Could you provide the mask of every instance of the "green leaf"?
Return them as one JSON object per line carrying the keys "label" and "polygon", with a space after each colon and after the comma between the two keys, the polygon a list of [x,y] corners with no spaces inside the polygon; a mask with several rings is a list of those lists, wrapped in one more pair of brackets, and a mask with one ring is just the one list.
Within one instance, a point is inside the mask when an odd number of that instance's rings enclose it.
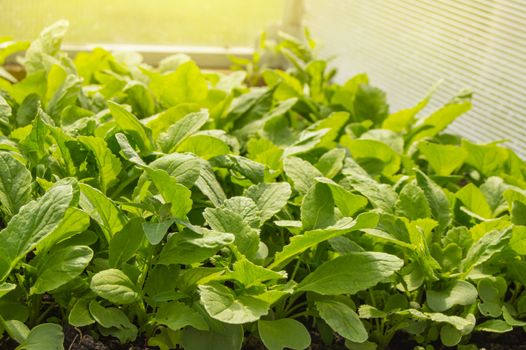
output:
{"label": "green leaf", "polygon": [[235,244],[241,253],[250,258],[253,258],[257,252],[260,240],[258,231],[250,226],[243,218],[240,214],[228,209],[218,208],[208,208],[204,211],[203,216],[212,229],[217,231],[229,233],[233,234],[235,237]]}
{"label": "green leaf", "polygon": [[153,148],[151,137],[151,131],[141,124],[139,120],[130,112],[123,107],[123,106],[111,101],[108,101],[108,106],[113,117],[120,128],[134,140],[141,150],[146,151],[151,151]]}
{"label": "green leaf", "polygon": [[0,283],[0,298],[7,294],[11,291],[15,289],[16,289],[17,285],[12,283],[4,282],[2,283]]}
{"label": "green leaf", "polygon": [[503,250],[508,244],[511,234],[511,229],[506,229],[502,230],[494,230],[486,234],[472,245],[462,262],[461,267],[465,274],[469,273],[471,269],[483,263],[488,260],[494,255]]}
{"label": "green leaf", "polygon": [[354,113],[353,116],[356,121],[370,120],[377,124],[381,124],[388,115],[389,106],[386,101],[386,97],[385,92],[375,87],[373,87],[367,84],[359,84],[356,93],[353,106]]}
{"label": "green leaf", "polygon": [[153,139],[157,139],[160,134],[168,129],[172,125],[185,116],[191,113],[199,111],[199,105],[191,103],[185,103],[169,108],[154,116],[153,116],[146,121],[146,126],[152,130],[152,135]]}
{"label": "green leaf", "polygon": [[334,203],[339,209],[341,214],[345,217],[351,217],[355,215],[355,213],[367,206],[368,202],[366,198],[360,195],[354,194],[347,190],[342,186],[329,179],[325,178],[316,178],[317,182],[325,184],[330,188],[334,202]]}
{"label": "green leaf", "polygon": [[25,205],[21,209],[9,222],[6,228],[0,231],[0,239],[3,243],[0,247],[0,281],[4,280],[15,266],[22,259],[44,239],[55,230],[63,219],[67,209],[72,203],[74,199],[74,193],[72,182],[68,180],[62,180],[56,184],[40,198]]}
{"label": "green leaf", "polygon": [[340,148],[336,148],[327,152],[321,156],[315,166],[318,170],[322,172],[324,176],[330,179],[334,177],[340,172],[343,167],[343,162],[346,156],[345,150]]}
{"label": "green leaf", "polygon": [[74,304],[70,311],[68,315],[68,323],[73,326],[78,327],[83,327],[94,323],[95,321],[91,315],[89,309],[89,304],[91,300],[90,298],[79,298]]}
{"label": "green leaf", "polygon": [[270,280],[279,280],[287,278],[287,273],[284,271],[276,272],[272,270],[262,267],[251,262],[247,259],[243,257],[243,258],[235,262],[233,266],[233,272],[225,274],[224,278],[236,280],[242,284],[243,284],[245,288],[249,288],[255,285],[257,285]]}
{"label": "green leaf", "polygon": [[214,350],[241,350],[243,342],[243,327],[240,325],[231,325],[210,319],[206,321],[209,323],[210,330],[204,331],[197,330],[191,327],[186,327],[182,333],[182,344],[185,350],[210,350],[210,344],[214,344]]}
{"label": "green leaf", "polygon": [[358,343],[362,343],[368,339],[368,333],[358,316],[348,305],[338,301],[332,300],[322,300],[315,303],[321,317],[333,330],[346,339]]}
{"label": "green leaf", "polygon": [[442,131],[458,117],[471,109],[471,102],[467,101],[463,101],[463,102],[447,104],[434,112],[423,120],[417,127],[416,132],[414,132],[410,139],[409,144],[426,137],[431,137],[436,135]]}
{"label": "green leaf", "polygon": [[62,40],[67,31],[69,26],[69,22],[65,20],[60,20],[49,26],[42,31],[37,39],[32,42],[26,53],[24,61],[24,68],[30,73],[46,68],[45,64],[51,60],[51,62],[56,61],[56,57],[59,53]]}
{"label": "green leaf", "polygon": [[208,92],[207,81],[196,64],[192,60],[179,65],[175,71],[153,79],[150,85],[151,89],[158,95],[163,105],[168,106],[174,106],[181,103],[197,102],[201,102],[206,99]]}
{"label": "green leaf", "polygon": [[196,311],[190,307],[180,302],[175,301],[173,302],[161,304],[155,315],[155,320],[159,323],[168,327],[173,330],[178,330],[187,326],[191,326],[196,329],[206,331],[210,328],[202,316]]}
{"label": "green leaf", "polygon": [[451,215],[449,201],[441,187],[434,182],[420,170],[416,170],[416,177],[418,185],[424,192],[425,196],[427,199],[432,215],[439,223],[439,231],[444,231],[447,226],[451,223],[452,217]]}
{"label": "green leaf", "polygon": [[445,311],[456,305],[462,305],[464,306],[474,304],[477,298],[477,290],[471,283],[459,280],[455,282],[445,289],[438,291],[428,289],[426,295],[427,297],[426,301],[431,310],[439,312]]}
{"label": "green leaf", "polygon": [[39,350],[43,349],[50,350],[64,350],[63,344],[64,342],[64,334],[60,325],[49,323],[44,323],[34,327],[29,333],[26,339],[21,343],[17,349],[34,350]]}
{"label": "green leaf", "polygon": [[103,193],[116,181],[121,170],[121,164],[119,160],[109,149],[104,139],[90,136],[79,136],[78,140],[86,146],[94,155],[97,165],[99,171],[98,175],[100,187]]}
{"label": "green leaf", "polygon": [[97,295],[116,304],[128,304],[140,301],[141,297],[137,291],[135,286],[128,276],[121,271],[116,269],[107,269],[93,275],[91,280],[90,287]]}
{"label": "green leaf", "polygon": [[286,174],[292,181],[296,190],[301,194],[305,194],[315,182],[315,177],[322,177],[321,172],[308,162],[299,158],[295,157],[288,157],[283,160],[283,168]]}
{"label": "green leaf", "polygon": [[38,264],[36,273],[37,277],[33,285],[30,290],[30,294],[41,294],[45,292],[53,290],[63,285],[82,273],[93,257],[93,253],[92,249],[86,246],[70,246],[53,251],[42,260]]}
{"label": "green leaf", "polygon": [[201,110],[203,111],[191,113],[179,120],[169,127],[167,131],[159,135],[158,142],[162,150],[166,153],[172,153],[182,142],[200,129],[209,119],[209,114],[207,110]]}
{"label": "green leaf", "polygon": [[450,347],[457,345],[460,341],[462,337],[462,333],[453,326],[449,324],[446,324],[441,327],[440,332],[440,338],[443,345]]}
{"label": "green leaf", "polygon": [[8,153],[4,152],[0,152],[0,210],[6,213],[7,220],[16,214],[17,214],[21,207],[31,200],[31,187],[32,177],[30,171],[21,163]]}
{"label": "green leaf", "polygon": [[144,239],[145,233],[142,228],[145,224],[141,218],[133,218],[124,226],[122,230],[116,233],[111,239],[109,243],[109,258],[108,262],[111,267],[119,267],[124,263],[125,263],[132,258],[140,247]]}
{"label": "green leaf", "polygon": [[291,259],[308,249],[313,247],[320,243],[328,240],[351,232],[368,228],[372,228],[376,226],[378,222],[378,214],[371,212],[360,214],[356,219],[348,218],[344,218],[335,223],[335,225],[322,229],[308,231],[301,235],[291,237],[289,244],[283,247],[282,251],[275,253],[274,262],[268,267],[275,270],[279,268]]}
{"label": "green leaf", "polygon": [[513,327],[509,325],[504,321],[499,319],[495,320],[489,320],[484,322],[480,324],[475,327],[475,330],[484,332],[497,333],[504,333],[509,332],[513,330]]}
{"label": "green leaf", "polygon": [[334,202],[332,193],[328,186],[322,183],[315,183],[309,190],[303,199],[301,207],[301,219],[304,230],[310,230],[327,227],[335,222],[334,211]]}
{"label": "green leaf", "polygon": [[492,218],[492,211],[482,191],[477,187],[471,183],[469,183],[456,192],[456,197],[472,212],[482,217],[487,219]]}
{"label": "green leaf", "polygon": [[192,207],[191,192],[187,187],[177,182],[176,178],[169,175],[165,170],[146,168],[148,174],[166,202],[171,204],[171,213],[174,218],[184,220]]}
{"label": "green leaf", "polygon": [[[399,270],[403,265],[403,261],[396,256],[384,253],[374,252],[359,252],[340,256],[321,265],[313,272],[308,275],[297,287],[296,291],[312,291],[324,295],[354,294],[360,291],[368,289],[385,280]],[[348,268],[353,266],[358,268]]]}
{"label": "green leaf", "polygon": [[375,160],[381,164],[378,172],[388,176],[395,174],[400,169],[400,157],[393,149],[383,142],[374,140],[362,139],[353,139],[343,138],[340,142],[346,147],[348,148],[353,158],[364,168],[372,170],[376,170],[377,164],[373,163],[373,166],[369,166],[370,160]]}
{"label": "green leaf", "polygon": [[389,213],[393,212],[398,195],[390,185],[379,183],[369,176],[359,165],[352,162],[348,158],[346,161],[346,165],[342,171],[345,176],[345,181],[354,189],[369,200],[373,206]]}
{"label": "green leaf", "polygon": [[144,222],[142,225],[143,230],[149,243],[153,245],[158,245],[162,240],[173,223],[172,219],[168,221],[158,222]]}
{"label": "green leaf", "polygon": [[189,188],[193,186],[202,174],[201,173],[201,168],[203,168],[203,163],[207,164],[209,163],[205,162],[194,156],[189,154],[172,153],[159,158],[149,164],[149,168],[165,170],[170,176],[175,177],[177,182]]}
{"label": "green leaf", "polygon": [[418,148],[433,169],[438,175],[445,176],[449,175],[463,164],[468,155],[465,149],[458,146],[450,145],[445,145],[427,142],[419,142]]}
{"label": "green leaf", "polygon": [[266,302],[253,296],[242,294],[237,294],[229,288],[219,284],[213,284],[209,285],[200,285],[199,290],[201,303],[211,317],[220,321],[231,324],[242,324],[256,321],[262,316],[268,313],[270,305]]}
{"label": "green leaf", "polygon": [[514,250],[517,254],[522,255],[526,255],[526,226],[514,226],[512,229],[512,235],[509,243],[509,247]]}
{"label": "green leaf", "polygon": [[404,216],[410,219],[410,220],[414,220],[422,218],[426,218],[431,216],[431,210],[424,192],[416,183],[416,181],[411,181],[405,185],[399,195],[398,199],[396,203],[396,213],[400,215]]}
{"label": "green leaf", "polygon": [[267,221],[280,211],[286,204],[291,195],[291,189],[288,183],[283,182],[281,183],[269,183],[271,184],[262,183],[251,186],[244,191],[244,195],[252,199],[256,204],[260,211],[261,221],[262,223]]}
{"label": "green leaf", "polygon": [[504,169],[504,165],[508,158],[508,153],[506,149],[493,144],[488,144],[480,145],[472,143],[464,139],[462,142],[462,146],[467,152],[468,156],[466,160],[466,163],[472,166],[482,173],[485,176],[499,175]]}
{"label": "green leaf", "polygon": [[123,214],[108,197],[98,190],[86,184],[79,184],[81,192],[80,201],[79,203],[82,209],[93,219],[98,223],[105,235],[108,242],[110,242],[112,237],[123,228],[126,222],[126,218]]}
{"label": "green leaf", "polygon": [[294,349],[299,350],[306,349],[311,343],[311,338],[309,333],[303,324],[293,319],[285,318],[286,319],[272,320],[258,320],[258,328],[259,334],[263,343],[267,349],[272,350]]}
{"label": "green leaf", "polygon": [[176,148],[177,152],[189,152],[194,154],[206,160],[210,159],[217,156],[224,155],[230,153],[230,149],[228,145],[222,140],[216,137],[210,135],[202,134],[194,134],[181,142]]}
{"label": "green leaf", "polygon": [[106,328],[128,329],[135,327],[130,321],[126,315],[123,311],[117,308],[112,307],[106,308],[101,305],[96,301],[94,300],[89,303],[89,310],[93,318],[102,326]]}

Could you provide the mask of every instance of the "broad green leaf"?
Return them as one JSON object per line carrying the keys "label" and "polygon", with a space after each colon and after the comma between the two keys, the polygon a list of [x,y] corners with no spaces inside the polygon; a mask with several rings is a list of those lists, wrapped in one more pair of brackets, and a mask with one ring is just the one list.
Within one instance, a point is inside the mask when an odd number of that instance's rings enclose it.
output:
{"label": "broad green leaf", "polygon": [[375,87],[373,87],[367,84],[360,84],[357,88],[353,106],[353,116],[356,121],[370,120],[377,124],[381,124],[388,115],[389,106],[386,101],[386,97],[385,92]]}
{"label": "broad green leaf", "polygon": [[391,130],[395,132],[401,132],[407,129],[414,121],[417,114],[425,107],[426,107],[432,95],[438,84],[436,84],[422,100],[418,102],[415,106],[395,112],[391,114],[384,120],[382,124],[382,128]]}
{"label": "broad green leaf", "polygon": [[509,242],[509,247],[514,250],[517,254],[522,255],[526,255],[526,226],[517,226],[519,225],[512,227],[512,233],[511,238]]}
{"label": "broad green leaf", "polygon": [[286,157],[283,162],[283,166],[285,174],[292,180],[295,189],[301,194],[307,193],[311,186],[314,185],[316,177],[321,177],[323,176],[320,171],[313,166],[313,165],[306,161],[296,157]]}
{"label": "broad green leaf", "polygon": [[123,229],[114,235],[109,243],[109,258],[108,262],[111,267],[118,267],[132,258],[140,247],[144,240],[145,234],[143,227],[145,224],[141,218],[133,218],[124,225]]}
{"label": "broad green leaf", "polygon": [[504,169],[504,165],[509,156],[507,150],[494,144],[485,144],[481,145],[472,143],[467,140],[462,140],[462,146],[467,152],[468,156],[466,159],[466,163],[472,166],[485,176],[499,175]]}
{"label": "broad green leaf", "polygon": [[207,320],[209,324],[210,330],[205,331],[201,331],[191,327],[186,327],[182,332],[182,337],[181,342],[185,350],[210,350],[210,344],[214,344],[214,350],[241,350],[242,348],[244,331],[242,325],[236,325],[228,324],[211,319]]}
{"label": "broad green leaf", "polygon": [[435,172],[439,175],[445,176],[449,175],[463,164],[468,155],[465,149],[458,146],[450,145],[445,145],[427,142],[419,142],[418,148]]}
{"label": "broad green leaf", "polygon": [[451,215],[449,202],[442,188],[440,187],[421,171],[417,169],[416,174],[416,179],[419,187],[423,190],[428,202],[432,215],[439,223],[439,230],[442,231],[450,224],[452,219]]}
{"label": "broad green leaf", "polygon": [[84,144],[93,154],[95,158],[99,172],[98,177],[101,189],[103,193],[116,181],[122,167],[119,160],[109,149],[104,139],[91,136],[79,136],[78,140]]}
{"label": "broad green leaf", "polygon": [[482,191],[477,187],[471,183],[470,183],[458,190],[456,196],[470,211],[484,218],[488,219],[492,217],[492,211]]}
{"label": "broad green leaf", "polygon": [[386,184],[382,184],[376,181],[367,174],[359,165],[352,162],[347,157],[346,164],[342,172],[345,176],[346,183],[369,200],[374,207],[381,209],[386,212],[389,213],[393,212],[397,198],[397,194],[392,187]]}
{"label": "broad green leaf", "polygon": [[231,155],[226,155],[224,156],[219,156],[213,159],[212,164],[214,166],[225,168],[227,168],[234,172],[237,176],[241,175],[255,184],[263,182],[265,174],[265,167],[261,164],[253,161],[247,158],[241,156]]}
{"label": "broad green leaf", "polygon": [[77,276],[81,274],[87,266],[93,257],[93,250],[86,246],[70,246],[53,251],[38,263],[36,273],[37,277],[33,285],[30,290],[30,294],[41,294],[45,292],[53,290],[67,283]]}
{"label": "broad green leaf", "polygon": [[124,215],[115,205],[112,200],[111,200],[98,190],[86,184],[79,184],[81,192],[80,201],[79,203],[81,208],[94,220],[98,223],[104,233],[107,240],[109,242],[113,236],[123,228],[126,222],[126,219]]}
{"label": "broad green leaf", "polygon": [[71,180],[64,180],[57,183],[47,192],[40,198],[25,205],[21,209],[9,222],[6,228],[0,231],[0,239],[3,243],[0,247],[0,281],[4,281],[11,271],[21,259],[25,258],[26,254],[35,248],[39,242],[43,240],[57,228],[63,219],[68,208],[74,200],[75,195]]}
{"label": "broad green leaf", "polygon": [[427,117],[419,124],[417,126],[416,132],[414,132],[410,138],[409,144],[426,137],[431,137],[436,135],[442,131],[458,117],[471,109],[471,102],[467,101],[455,103],[449,103],[437,110]]}
{"label": "broad green leaf", "polygon": [[56,22],[52,25],[44,29],[40,34],[38,38],[31,43],[26,53],[24,61],[24,68],[30,73],[46,68],[46,63],[50,62],[57,62],[56,56],[58,55],[63,38],[69,27],[69,22],[65,20],[61,20]]}
{"label": "broad green leaf", "polygon": [[337,206],[343,216],[348,217],[352,217],[357,212],[367,206],[368,202],[366,198],[360,195],[354,194],[347,190],[342,186],[338,184],[333,181],[326,178],[316,178],[317,182],[325,184],[330,188],[334,200],[334,204]]}
{"label": "broad green leaf", "polygon": [[207,81],[196,64],[192,60],[179,65],[175,71],[161,76],[155,77],[150,84],[152,91],[158,95],[162,104],[168,107],[177,105],[181,103],[186,103],[201,102],[206,99],[208,94]]}
{"label": "broad green leaf", "polygon": [[332,225],[335,221],[334,212],[334,200],[330,188],[326,185],[322,183],[315,183],[309,190],[303,199],[301,207],[301,219],[304,230],[310,230],[322,228]]}
{"label": "broad green leaf", "polygon": [[155,222],[149,221],[142,224],[143,230],[150,244],[155,245],[159,244],[165,236],[168,230],[174,221],[170,220],[169,221]]}
{"label": "broad green leaf", "polygon": [[316,307],[319,312],[321,317],[333,330],[346,339],[354,342],[361,343],[368,339],[368,333],[355,311],[350,308],[347,304],[334,300],[323,300],[315,302]]}
{"label": "broad green leaf", "polygon": [[209,329],[208,325],[202,316],[195,310],[181,302],[175,301],[163,304],[159,307],[155,315],[155,320],[159,323],[168,327],[173,330],[178,330],[189,325],[198,330],[206,331]]}
{"label": "broad green leaf", "polygon": [[11,291],[15,289],[17,286],[16,284],[5,282],[1,283],[0,284],[0,298],[7,294]]}
{"label": "broad green leaf", "polygon": [[243,218],[240,214],[228,209],[218,208],[208,208],[204,211],[203,216],[212,229],[216,231],[224,232],[233,234],[235,237],[235,244],[240,252],[251,259],[256,255],[259,245],[260,240],[258,231],[250,226]]}
{"label": "broad green leaf", "polygon": [[113,117],[120,128],[132,138],[142,151],[149,151],[153,149],[151,137],[151,131],[141,124],[139,120],[130,112],[123,107],[123,106],[111,101],[108,101],[108,106]]}
{"label": "broad green leaf", "polygon": [[193,186],[200,176],[205,176],[201,173],[201,169],[203,166],[203,161],[196,157],[189,154],[173,153],[164,156],[148,164],[151,168],[164,170],[171,176],[175,177],[177,182],[189,188]]}
{"label": "broad green leaf", "polygon": [[441,341],[445,346],[452,347],[458,344],[460,341],[462,337],[462,333],[453,326],[449,324],[446,324],[441,327],[440,332],[440,337]]}
{"label": "broad green leaf", "polygon": [[128,304],[140,301],[141,299],[140,294],[137,292],[136,287],[129,277],[121,271],[116,269],[107,269],[93,275],[91,281],[90,286],[91,290],[101,297],[110,301],[116,304]]}
{"label": "broad green leaf", "polygon": [[287,277],[287,273],[283,271],[278,272],[262,267],[251,262],[247,258],[243,258],[235,262],[233,266],[233,272],[228,273],[223,276],[227,279],[231,279],[236,280],[242,284],[243,284],[245,288],[249,288],[255,285],[257,285],[270,280],[279,280],[283,279]]}
{"label": "broad green leaf", "polygon": [[95,323],[95,321],[91,315],[89,309],[89,304],[91,300],[88,298],[79,298],[74,304],[70,311],[68,315],[68,323],[73,326],[78,327],[83,327]]}
{"label": "broad green leaf", "polygon": [[282,251],[275,253],[274,262],[268,267],[275,270],[279,268],[293,258],[306,250],[315,246],[320,243],[328,240],[351,232],[368,228],[372,228],[376,226],[378,222],[378,214],[371,212],[360,214],[356,219],[348,218],[344,218],[335,223],[334,225],[323,229],[319,229],[305,232],[304,234],[291,237],[289,244],[283,247]]}
{"label": "broad green leaf", "polygon": [[216,178],[214,173],[210,164],[206,162],[207,163],[202,163],[201,171],[199,177],[196,182],[196,185],[202,193],[210,199],[214,206],[220,206],[226,198],[226,194]]}
{"label": "broad green leaf", "polygon": [[166,132],[160,134],[157,140],[162,150],[166,153],[172,153],[182,142],[200,129],[209,119],[209,115],[207,110],[202,110],[202,111],[191,113],[176,122],[168,128]]}
{"label": "broad green leaf", "polygon": [[[74,105],[81,92],[81,80],[76,75],[72,74],[68,74],[51,98],[47,103],[46,112],[56,121],[58,121],[61,113],[67,106]],[[48,77],[49,80],[49,74]]]}
{"label": "broad green leaf", "polygon": [[70,238],[87,230],[90,224],[90,217],[84,212],[77,208],[71,207],[66,210],[64,218],[56,229],[44,239],[39,242],[36,247],[36,253],[48,251],[56,244]]}
{"label": "broad green leaf", "polygon": [[165,170],[147,168],[146,171],[166,202],[171,204],[171,213],[174,218],[184,220],[192,207],[191,192],[187,187],[177,182],[176,178],[170,175]]}
{"label": "broad green leaf", "polygon": [[202,134],[195,134],[183,140],[177,147],[176,150],[178,152],[189,152],[198,156],[206,160],[217,156],[224,155],[230,153],[230,148],[225,142],[218,138],[213,136]]}
{"label": "broad green leaf", "polygon": [[311,343],[311,338],[309,333],[305,326],[297,320],[286,318],[285,319],[273,320],[258,320],[258,330],[262,341],[266,348],[270,350],[278,350],[289,349],[302,350],[307,348]]}
{"label": "broad green leaf", "polygon": [[507,324],[505,321],[498,319],[492,319],[494,320],[489,320],[477,325],[474,330],[485,332],[496,333],[504,333],[509,332],[513,330],[512,326]]}
{"label": "broad green leaf", "polygon": [[384,253],[374,252],[359,252],[340,256],[324,263],[306,277],[297,287],[296,291],[310,291],[325,295],[354,294],[360,291],[368,289],[385,280],[399,270],[403,265],[403,261],[396,256]]}
{"label": "broad green leaf", "polygon": [[152,138],[157,139],[160,134],[168,129],[172,125],[185,116],[191,113],[198,112],[200,107],[196,104],[188,103],[184,103],[173,107],[169,108],[154,116],[146,121],[146,126],[152,130]]}
{"label": "broad green leaf", "polygon": [[321,129],[323,130],[311,131],[305,130],[298,135],[298,139],[291,145],[285,148],[283,155],[285,157],[292,156],[298,154],[305,153],[313,149],[329,131],[329,129]]}
{"label": "broad green leaf", "polygon": [[363,167],[373,173],[381,173],[387,176],[395,174],[400,169],[400,156],[390,147],[386,144],[382,142],[374,140],[342,138],[340,141],[342,145],[348,148],[353,158]]}
{"label": "broad green leaf", "polygon": [[330,179],[334,177],[340,172],[343,167],[343,162],[346,156],[345,150],[341,148],[334,148],[321,156],[315,166],[318,170],[322,172],[324,176]]}
{"label": "broad green leaf", "polygon": [[64,350],[64,334],[60,325],[49,323],[44,323],[36,326],[30,331],[26,339],[16,348],[22,350],[22,349],[29,350],[39,350],[43,349],[50,350]]}
{"label": "broad green leaf", "polygon": [[224,202],[221,208],[223,209],[227,209],[240,215],[245,223],[249,224],[252,228],[259,228],[261,219],[259,209],[256,204],[251,198],[243,196],[236,196],[228,199]]}
{"label": "broad green leaf", "polygon": [[158,263],[167,265],[174,264],[191,264],[201,262],[211,257],[220,249],[234,242],[235,236],[231,233],[210,230],[192,225],[192,231],[185,230],[170,237],[160,254]]}
{"label": "broad green leaf", "polygon": [[396,213],[400,215],[404,216],[410,219],[410,220],[414,220],[422,218],[426,218],[431,216],[431,210],[424,192],[416,183],[416,181],[411,181],[405,185],[399,195],[398,199],[396,203]]}
{"label": "broad green leaf", "polygon": [[114,327],[119,329],[132,328],[134,327],[126,315],[123,311],[117,308],[113,307],[105,308],[101,304],[94,300],[89,303],[89,310],[93,318],[102,326],[106,328],[112,328]]}
{"label": "broad green leaf", "polygon": [[269,183],[271,184],[262,183],[251,186],[244,191],[244,195],[252,199],[256,204],[260,211],[261,221],[262,223],[267,221],[280,211],[286,204],[291,195],[291,189],[289,184],[285,182],[281,183]]}
{"label": "broad green leaf", "polygon": [[210,285],[203,285],[199,286],[200,299],[203,306],[211,317],[220,321],[231,324],[242,324],[256,321],[262,316],[267,315],[270,305],[264,301],[253,296],[242,294],[237,294],[227,287],[219,284],[212,284]]}
{"label": "broad green leaf", "polygon": [[465,274],[469,273],[471,269],[483,263],[488,260],[494,255],[503,250],[508,244],[511,234],[511,229],[505,229],[501,230],[494,230],[488,233],[474,243],[468,251],[466,257],[463,259],[461,267]]}
{"label": "broad green leaf", "polygon": [[475,303],[477,298],[477,289],[470,283],[465,281],[459,280],[450,285],[445,289],[437,291],[435,290],[427,290],[426,295],[427,296],[426,301],[431,310],[439,312],[445,311],[456,305],[460,305],[467,306]]}
{"label": "broad green leaf", "polygon": [[30,171],[21,163],[8,153],[0,151],[0,210],[5,212],[7,219],[18,213],[20,208],[31,200],[31,187],[32,177]]}

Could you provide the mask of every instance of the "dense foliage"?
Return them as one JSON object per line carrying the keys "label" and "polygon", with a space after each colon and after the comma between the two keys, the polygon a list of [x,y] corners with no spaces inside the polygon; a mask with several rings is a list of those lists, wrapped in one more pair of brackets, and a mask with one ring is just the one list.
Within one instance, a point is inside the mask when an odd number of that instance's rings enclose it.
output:
{"label": "dense foliage", "polygon": [[[366,74],[355,76],[342,85],[331,82],[334,72],[313,54],[312,42],[284,37],[280,43],[258,51],[252,61],[235,61],[244,68],[230,73],[203,72],[185,55],[170,56],[155,68],[143,64],[137,55],[114,55],[100,48],[70,59],[59,48],[68,24],[59,21],[29,45],[23,63],[28,76],[19,81],[2,70],[0,87],[0,332],[20,344],[20,349],[63,349],[63,326],[70,325],[126,343],[142,336],[159,349],[215,350],[235,350],[259,340],[270,350],[307,349],[315,332],[327,345],[337,341],[352,349],[384,349],[396,334],[403,334],[427,350],[440,343],[468,350],[473,331],[503,333],[526,324],[526,165],[514,152],[495,143],[479,144],[443,132],[450,123],[470,109],[470,94],[463,92],[432,114],[416,118],[430,100],[431,94],[410,108],[390,113],[384,92],[370,85]],[[289,61],[289,70],[264,68],[266,56],[280,54]],[[23,43],[8,43],[0,53],[0,64],[8,54],[28,47]]]}

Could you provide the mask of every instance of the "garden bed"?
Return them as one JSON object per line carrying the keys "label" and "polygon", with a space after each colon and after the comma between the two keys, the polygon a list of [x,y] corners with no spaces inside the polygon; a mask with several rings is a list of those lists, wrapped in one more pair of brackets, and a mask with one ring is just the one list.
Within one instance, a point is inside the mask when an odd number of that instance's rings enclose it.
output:
{"label": "garden bed", "polygon": [[[317,58],[312,40],[299,41],[284,35],[279,43],[269,43],[249,60],[238,60],[231,73],[202,71],[189,57],[180,54],[165,59],[155,68],[144,64],[134,55],[115,55],[100,48],[71,59],[59,49],[67,24],[59,21],[31,44],[7,43],[0,57],[27,48],[23,64],[27,76],[19,81],[4,71],[0,84],[0,324],[2,348],[39,349],[144,349],[148,348],[197,350],[284,349],[419,349],[522,349],[526,322],[526,164],[513,151],[497,143],[479,144],[447,132],[447,126],[471,108],[471,93],[463,90],[435,112],[423,113],[433,91],[407,110],[391,112],[384,91],[371,85],[366,74],[355,75],[343,84],[333,83],[334,73],[327,61]],[[265,63],[273,54],[289,60],[287,70],[266,67]]]}

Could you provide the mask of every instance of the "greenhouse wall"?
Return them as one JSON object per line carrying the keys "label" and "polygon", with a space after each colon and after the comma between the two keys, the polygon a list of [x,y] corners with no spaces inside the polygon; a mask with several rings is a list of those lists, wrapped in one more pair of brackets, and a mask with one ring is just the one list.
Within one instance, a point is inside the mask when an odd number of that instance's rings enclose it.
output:
{"label": "greenhouse wall", "polygon": [[437,108],[463,88],[471,88],[474,93],[472,110],[453,124],[450,130],[480,142],[508,139],[506,145],[514,149],[524,158],[526,154],[526,132],[525,123],[526,98],[524,94],[526,87],[526,2],[521,0],[461,0],[334,0],[330,1],[306,0],[305,22],[323,47],[322,51],[325,56],[334,56],[334,63],[339,69],[339,79],[343,80],[357,73],[368,72],[372,83],[386,90],[392,111],[409,107],[417,103],[417,99],[424,96],[435,83],[443,79],[427,111]]}

